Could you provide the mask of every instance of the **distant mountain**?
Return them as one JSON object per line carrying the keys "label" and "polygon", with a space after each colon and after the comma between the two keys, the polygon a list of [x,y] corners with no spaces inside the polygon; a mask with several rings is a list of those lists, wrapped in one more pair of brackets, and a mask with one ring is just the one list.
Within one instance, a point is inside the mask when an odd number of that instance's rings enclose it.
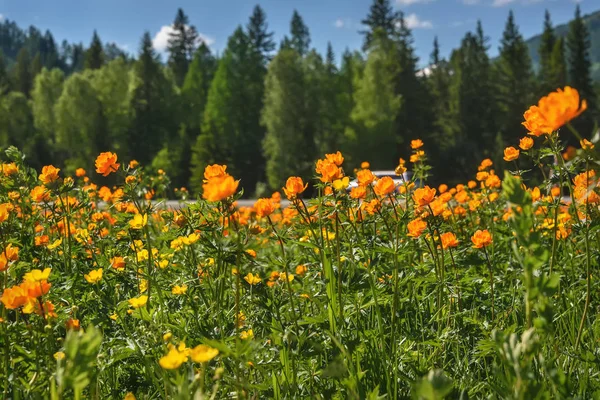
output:
{"label": "distant mountain", "polygon": [[[592,69],[592,76],[595,81],[600,81],[600,10],[584,16],[583,18],[590,34],[591,46],[590,52],[591,60],[593,64]],[[541,39],[541,34],[531,38],[526,41],[536,71],[539,67],[539,55],[538,51]],[[560,37],[566,37],[569,29],[568,23],[559,25],[554,27],[556,35]]]}

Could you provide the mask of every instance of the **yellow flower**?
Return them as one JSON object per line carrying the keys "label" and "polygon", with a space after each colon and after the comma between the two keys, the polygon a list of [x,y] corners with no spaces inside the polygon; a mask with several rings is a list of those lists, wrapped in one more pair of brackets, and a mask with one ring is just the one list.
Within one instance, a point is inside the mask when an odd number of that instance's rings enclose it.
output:
{"label": "yellow flower", "polygon": [[188,288],[188,286],[187,285],[183,285],[179,286],[180,285],[174,285],[172,289],[172,294],[177,295],[182,295],[186,293]]}
{"label": "yellow flower", "polygon": [[240,338],[243,340],[250,339],[254,337],[252,328],[247,330],[248,331],[242,331],[240,334]]}
{"label": "yellow flower", "polygon": [[125,396],[123,400],[136,400],[136,399],[135,395],[131,392],[128,392]]}
{"label": "yellow flower", "polygon": [[133,219],[129,221],[129,224],[132,230],[133,229],[139,230],[141,229],[145,226],[147,225],[147,221],[148,219],[147,214],[142,215],[140,214],[136,214]]}
{"label": "yellow flower", "polygon": [[255,285],[261,282],[261,279],[259,275],[253,275],[252,273],[248,273],[244,278],[245,281],[251,285]]}
{"label": "yellow flower", "polygon": [[48,279],[51,272],[51,268],[46,268],[42,271],[38,269],[35,269],[29,272],[24,275],[23,280],[27,282],[40,282],[45,281]]}
{"label": "yellow flower", "polygon": [[89,283],[92,284],[98,283],[102,278],[103,272],[103,270],[104,269],[100,268],[95,270],[90,271],[90,273],[84,275],[85,280]]}
{"label": "yellow flower", "polygon": [[143,295],[135,298],[133,298],[128,300],[128,303],[134,308],[139,308],[145,306],[147,302],[149,296]]}
{"label": "yellow flower", "polygon": [[190,350],[190,355],[191,359],[195,362],[201,363],[205,363],[210,361],[219,354],[219,350],[206,345],[199,345]]}
{"label": "yellow flower", "polygon": [[110,315],[109,318],[116,321],[118,318],[118,314],[114,313]]}
{"label": "yellow flower", "polygon": [[593,143],[586,139],[582,139],[580,142],[581,147],[585,150],[589,150],[594,149],[595,145]]}
{"label": "yellow flower", "polygon": [[333,186],[336,191],[341,191],[346,190],[349,184],[349,177],[347,176],[340,179],[333,181]]}
{"label": "yellow flower", "polygon": [[163,340],[164,342],[168,342],[172,337],[172,333],[170,332],[168,332],[163,335]]}
{"label": "yellow flower", "polygon": [[55,355],[53,355],[56,360],[61,360],[65,358],[65,353],[60,351],[55,353],[53,354]]}
{"label": "yellow flower", "polygon": [[47,248],[50,250],[52,250],[58,247],[62,244],[62,238],[56,239],[53,243],[48,245]]}
{"label": "yellow flower", "polygon": [[160,366],[164,369],[177,369],[182,364],[187,361],[188,358],[185,352],[180,352],[176,347],[171,347],[167,355],[163,356],[159,361]]}

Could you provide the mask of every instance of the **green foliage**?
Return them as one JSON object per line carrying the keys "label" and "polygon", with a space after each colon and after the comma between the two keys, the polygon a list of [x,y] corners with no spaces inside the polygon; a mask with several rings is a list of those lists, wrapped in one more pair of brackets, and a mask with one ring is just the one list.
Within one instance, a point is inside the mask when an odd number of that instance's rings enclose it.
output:
{"label": "green foliage", "polygon": [[14,75],[15,89],[16,90],[28,96],[30,92],[32,85],[31,62],[30,55],[26,48],[22,48],[19,52],[17,59]]}
{"label": "green foliage", "polygon": [[189,18],[180,7],[172,24],[172,32],[169,33],[168,46],[169,58],[168,63],[174,74],[176,84],[180,87],[183,85],[189,66],[196,49],[199,36],[194,26],[189,24]]}
{"label": "green foliage", "polygon": [[104,65],[105,61],[105,56],[103,47],[100,39],[96,31],[94,31],[91,43],[88,49],[85,54],[85,68],[94,70],[100,68]]}

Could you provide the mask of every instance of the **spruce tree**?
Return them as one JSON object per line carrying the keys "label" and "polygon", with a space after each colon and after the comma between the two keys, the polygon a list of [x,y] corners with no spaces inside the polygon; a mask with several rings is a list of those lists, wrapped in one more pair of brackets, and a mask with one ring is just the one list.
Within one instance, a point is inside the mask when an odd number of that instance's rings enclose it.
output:
{"label": "spruce tree", "polygon": [[441,58],[439,42],[437,36],[434,38],[433,49],[430,57],[429,70],[429,74],[427,82],[432,101],[431,105],[433,117],[433,126],[430,137],[435,144],[433,153],[431,159],[434,166],[434,175],[440,174],[446,166],[439,161],[444,159],[443,154],[448,152],[452,144],[451,130],[448,129],[450,121],[450,105],[449,101],[450,95],[450,82],[451,78],[450,69],[447,61]]}
{"label": "spruce tree", "polygon": [[43,67],[41,54],[38,52],[34,58],[31,64],[31,74],[32,80],[41,72]]}
{"label": "spruce tree", "polygon": [[502,123],[499,129],[506,144],[514,143],[521,137],[528,133],[522,125],[522,113],[532,104],[535,99],[533,95],[533,73],[528,48],[515,23],[513,12],[510,10],[503,34],[499,51],[500,55],[495,65],[496,69],[496,96],[500,113],[499,117]]}
{"label": "spruce tree", "polygon": [[139,56],[134,66],[135,80],[135,86],[132,97],[131,104],[133,118],[128,136],[129,152],[131,157],[144,164],[148,165],[154,156],[161,148],[163,144],[168,142],[178,129],[174,123],[173,107],[174,103],[174,96],[172,84],[166,77],[162,69],[158,56],[152,46],[152,40],[149,33],[145,32],[141,42]]}
{"label": "spruce tree", "polygon": [[85,68],[94,70],[100,68],[104,65],[105,57],[102,43],[95,29],[90,46],[86,52],[85,57]]}
{"label": "spruce tree", "polygon": [[178,86],[182,86],[190,64],[196,49],[198,42],[198,34],[196,28],[189,24],[189,18],[180,7],[172,24],[172,32],[169,33],[168,46],[169,58],[168,63],[175,77],[175,80]]}
{"label": "spruce tree", "polygon": [[541,42],[538,51],[540,59],[540,67],[538,76],[539,78],[539,94],[544,95],[551,91],[555,90],[554,83],[552,80],[552,57],[557,39],[556,38],[550,17],[550,13],[546,10],[545,15],[543,32],[541,38]]}
{"label": "spruce tree", "polygon": [[27,49],[24,47],[19,51],[16,62],[16,66],[14,67],[15,75],[14,82],[15,80],[15,89],[23,94],[28,97],[32,86],[31,64],[30,55]]}
{"label": "spruce tree", "polygon": [[5,60],[3,51],[0,48],[0,96],[1,96],[7,93],[10,89],[11,84],[10,83],[10,78],[6,68]]}
{"label": "spruce tree", "polygon": [[311,42],[309,30],[299,13],[295,9],[294,11],[290,25],[290,29],[291,37],[289,40],[289,46],[293,49],[297,51],[299,55],[303,57],[308,53],[310,46],[310,42]]}
{"label": "spruce tree", "polygon": [[569,32],[567,37],[568,71],[568,80],[570,85],[578,90],[581,98],[586,100],[588,104],[588,110],[581,120],[586,122],[579,125],[587,131],[581,133],[587,135],[592,126],[592,120],[596,113],[596,97],[591,76],[591,68],[590,49],[591,45],[589,32],[582,17],[579,5],[577,5],[574,19],[569,23]]}
{"label": "spruce tree", "polygon": [[391,38],[396,32],[396,27],[398,20],[398,13],[395,13],[389,0],[373,0],[369,13],[365,19],[360,22],[369,28],[359,32],[364,35],[363,48],[364,52],[369,48],[374,37],[374,31],[379,30],[384,31],[386,36]]}
{"label": "spruce tree", "polygon": [[85,63],[86,53],[84,47],[82,43],[77,43],[79,44],[74,44],[72,48],[69,72],[73,73],[74,72],[79,72],[85,68]]}
{"label": "spruce tree", "polygon": [[[567,65],[565,57],[564,38],[557,38],[554,44],[551,56],[550,63],[549,91],[554,91],[559,88],[563,88],[567,83]],[[547,93],[542,94],[546,95]]]}
{"label": "spruce tree", "polygon": [[296,50],[289,48],[283,48],[274,58],[270,64],[265,81],[265,103],[262,113],[262,121],[267,129],[263,145],[266,162],[266,174],[268,185],[275,190],[281,188],[287,178],[296,175],[308,179],[313,175],[314,146],[314,140],[305,128],[306,110],[304,76],[301,56]]}
{"label": "spruce tree", "polygon": [[266,21],[266,15],[263,9],[258,5],[256,5],[251,16],[246,28],[249,40],[254,49],[263,57],[265,65],[271,58],[271,54],[275,48],[275,43],[273,40],[274,33],[268,30],[268,25]]}

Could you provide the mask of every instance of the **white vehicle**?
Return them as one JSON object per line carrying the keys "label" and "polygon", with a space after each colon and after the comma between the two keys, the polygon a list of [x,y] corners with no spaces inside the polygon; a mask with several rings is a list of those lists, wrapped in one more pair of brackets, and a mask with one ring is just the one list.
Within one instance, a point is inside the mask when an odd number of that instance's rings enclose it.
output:
{"label": "white vehicle", "polygon": [[[396,175],[394,170],[385,170],[381,171],[372,171],[373,175],[378,179],[388,176],[392,178],[396,186],[397,187],[403,185],[411,180],[412,176],[412,172],[407,171],[401,176]],[[354,188],[359,186],[357,179],[353,179],[349,184],[346,191],[350,191]]]}

